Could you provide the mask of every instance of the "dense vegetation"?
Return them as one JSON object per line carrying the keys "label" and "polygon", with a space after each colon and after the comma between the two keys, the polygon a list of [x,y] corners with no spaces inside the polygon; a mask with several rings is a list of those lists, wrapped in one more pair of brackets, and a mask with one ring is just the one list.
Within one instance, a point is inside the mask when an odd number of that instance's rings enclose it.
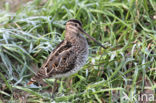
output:
{"label": "dense vegetation", "polygon": [[[36,103],[41,102],[88,102],[92,103],[98,102],[100,103],[105,102],[114,103],[112,102],[124,103],[137,102],[139,95],[148,93],[154,95],[156,87],[156,0],[47,0],[46,2],[42,2],[42,0],[36,0],[28,3],[15,13],[9,12],[8,5],[6,5],[5,11],[0,10],[0,102],[18,103],[23,101]],[[90,47],[90,52],[88,60],[85,66],[77,73],[67,78],[62,78],[57,80],[57,83],[54,83],[55,79],[46,79],[47,86],[44,87],[35,85],[27,86],[26,84],[34,73],[42,64],[49,54],[64,37],[64,32],[65,22],[73,17],[83,22],[83,29],[107,48],[105,50],[92,41],[88,40]],[[52,95],[52,91],[54,86],[58,88]],[[128,99],[123,99],[124,95],[130,98]]]}

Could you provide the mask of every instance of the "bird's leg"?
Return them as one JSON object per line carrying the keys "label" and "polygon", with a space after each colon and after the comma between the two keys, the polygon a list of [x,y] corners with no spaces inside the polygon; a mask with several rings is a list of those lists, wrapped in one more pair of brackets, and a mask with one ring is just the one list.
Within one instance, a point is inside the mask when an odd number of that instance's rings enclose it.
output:
{"label": "bird's leg", "polygon": [[58,86],[57,79],[58,81],[57,77],[54,82],[54,84],[52,90],[52,95],[53,97],[55,93],[58,89]]}
{"label": "bird's leg", "polygon": [[70,88],[71,93],[73,90],[72,86],[73,82],[73,78],[69,78],[67,81],[67,85],[69,89]]}

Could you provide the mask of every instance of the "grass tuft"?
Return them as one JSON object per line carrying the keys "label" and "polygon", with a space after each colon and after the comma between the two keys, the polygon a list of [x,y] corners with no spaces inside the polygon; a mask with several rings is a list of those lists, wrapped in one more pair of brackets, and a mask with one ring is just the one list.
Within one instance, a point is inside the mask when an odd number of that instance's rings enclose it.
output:
{"label": "grass tuft", "polygon": [[[44,2],[41,0],[35,0],[27,3],[15,12],[10,12],[8,3],[4,5],[4,10],[0,10],[0,102],[30,102],[34,103],[57,102],[78,102],[123,103],[141,102],[137,99],[143,94],[150,94],[155,97],[156,81],[156,26],[156,19],[154,18],[156,15],[156,2],[153,0],[126,0],[122,1],[112,0],[69,0],[71,1],[63,0],[47,0]],[[54,83],[55,79],[46,79],[47,87],[34,85],[29,87],[26,84],[30,78],[41,65],[50,53],[64,37],[65,22],[74,17],[82,22],[84,30],[104,45],[105,45],[106,49],[101,48],[95,43],[89,40],[88,41],[90,46],[89,48],[90,52],[88,60],[85,66],[77,73],[69,77],[56,80],[58,86]],[[54,94],[52,92],[53,87],[58,87],[58,90]],[[129,98],[124,99],[125,96]]]}

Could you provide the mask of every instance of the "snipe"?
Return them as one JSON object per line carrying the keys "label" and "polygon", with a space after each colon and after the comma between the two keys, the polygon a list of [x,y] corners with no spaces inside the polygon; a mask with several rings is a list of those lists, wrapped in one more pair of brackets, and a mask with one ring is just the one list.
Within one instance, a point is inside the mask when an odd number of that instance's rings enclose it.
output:
{"label": "snipe", "polygon": [[75,19],[70,19],[66,24],[66,29],[65,38],[53,51],[49,56],[46,61],[39,70],[35,76],[31,78],[30,82],[28,83],[29,85],[35,82],[39,82],[41,80],[45,78],[51,78],[49,77],[57,78],[61,77],[68,76],[75,73],[86,63],[88,56],[88,44],[86,38],[81,34],[84,34],[96,42],[100,45],[100,46],[105,47],[102,45],[93,38],[86,33],[82,28],[82,26],[81,22]]}

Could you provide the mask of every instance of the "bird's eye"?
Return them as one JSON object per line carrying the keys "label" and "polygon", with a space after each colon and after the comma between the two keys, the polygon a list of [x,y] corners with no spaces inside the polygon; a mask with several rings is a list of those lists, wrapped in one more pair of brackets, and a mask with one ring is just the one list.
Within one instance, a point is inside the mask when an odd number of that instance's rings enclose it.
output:
{"label": "bird's eye", "polygon": [[76,27],[79,25],[75,24]]}

